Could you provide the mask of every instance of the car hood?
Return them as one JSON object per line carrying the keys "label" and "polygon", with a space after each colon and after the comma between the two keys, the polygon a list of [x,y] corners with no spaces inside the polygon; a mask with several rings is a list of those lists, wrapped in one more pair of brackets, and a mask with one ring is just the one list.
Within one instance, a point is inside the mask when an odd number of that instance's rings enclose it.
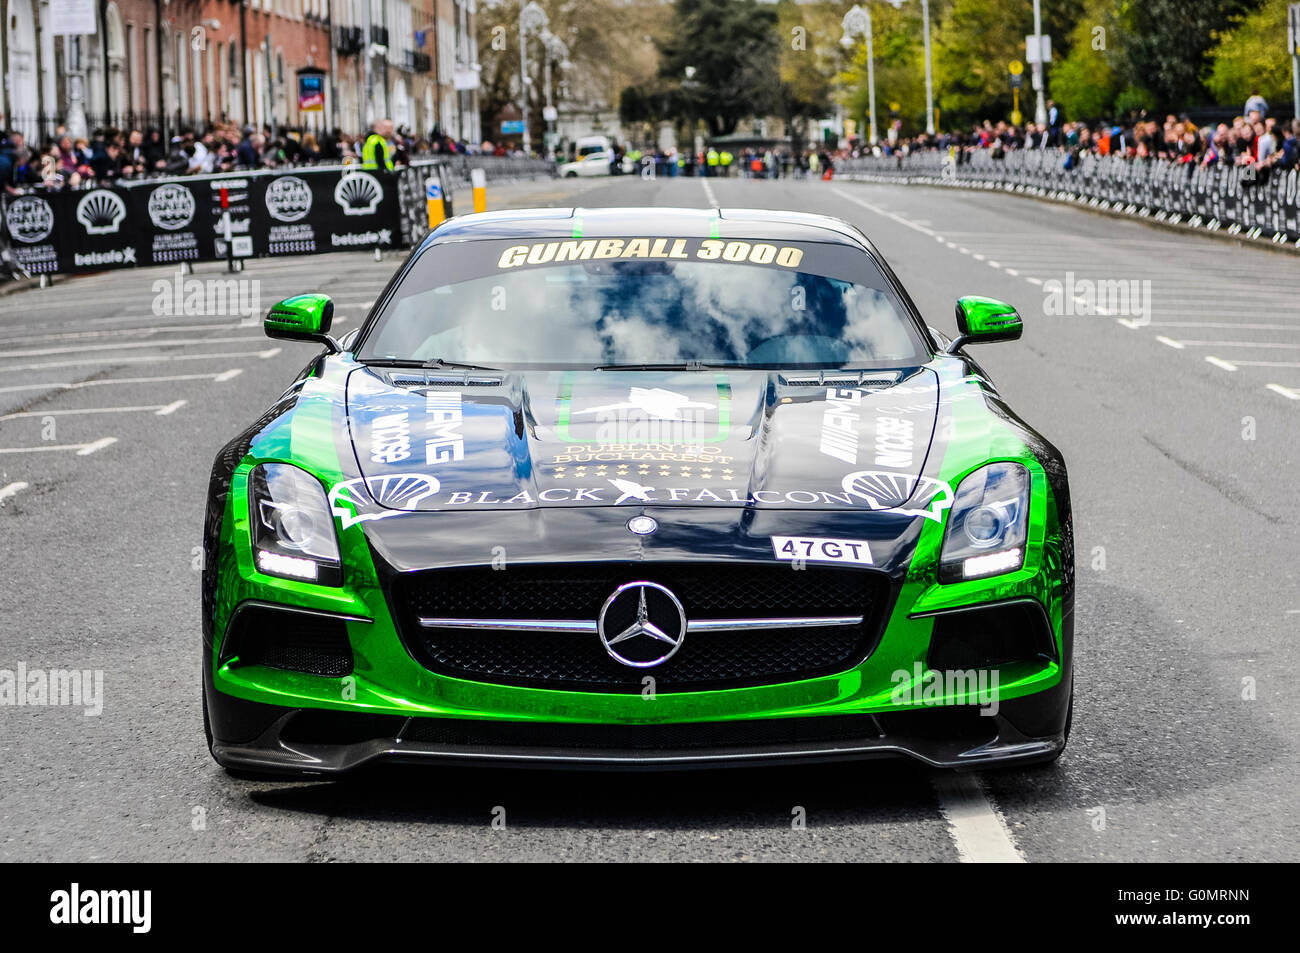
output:
{"label": "car hood", "polygon": [[677,372],[619,371],[428,372],[359,367],[349,375],[346,390],[348,434],[372,502],[385,510],[428,511],[550,507],[687,506],[883,510],[938,519],[951,500],[951,488],[925,475],[940,405],[938,376],[928,367],[858,373],[694,370]]}

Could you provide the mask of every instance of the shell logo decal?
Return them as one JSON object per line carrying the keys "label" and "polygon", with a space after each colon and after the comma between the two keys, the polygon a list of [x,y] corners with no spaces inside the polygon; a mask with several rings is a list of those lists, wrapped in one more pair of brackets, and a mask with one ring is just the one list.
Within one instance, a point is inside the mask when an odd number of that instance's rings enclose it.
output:
{"label": "shell logo decal", "polygon": [[375,177],[365,172],[357,171],[342,176],[334,189],[334,199],[346,215],[365,215],[373,213],[382,198],[382,187]]}
{"label": "shell logo decal", "polygon": [[108,189],[96,189],[87,193],[77,205],[76,218],[85,228],[88,234],[106,234],[118,232],[122,221],[126,216],[126,207],[120,196]]}

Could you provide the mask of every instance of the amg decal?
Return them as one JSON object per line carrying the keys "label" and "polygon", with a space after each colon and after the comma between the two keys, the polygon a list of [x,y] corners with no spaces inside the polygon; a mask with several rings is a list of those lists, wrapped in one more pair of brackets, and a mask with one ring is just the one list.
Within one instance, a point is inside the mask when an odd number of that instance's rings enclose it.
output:
{"label": "amg decal", "polygon": [[463,420],[461,392],[431,392],[426,395],[426,410],[429,420],[428,428],[430,437],[426,442],[426,461],[430,466],[448,460],[459,461],[464,458],[464,440],[460,429]]}
{"label": "amg decal", "polygon": [[848,388],[829,388],[826,393],[826,408],[824,412],[819,449],[822,453],[850,464],[856,464],[858,460],[859,432],[860,416],[858,412],[864,393],[860,390]]}

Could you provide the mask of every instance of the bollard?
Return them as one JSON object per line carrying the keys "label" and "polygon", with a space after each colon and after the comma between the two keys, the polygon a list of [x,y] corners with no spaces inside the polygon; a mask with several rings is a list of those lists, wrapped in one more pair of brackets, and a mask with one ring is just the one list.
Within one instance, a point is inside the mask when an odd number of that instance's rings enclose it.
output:
{"label": "bollard", "polygon": [[485,176],[485,171],[481,168],[471,169],[471,181],[474,211],[478,213],[487,211]]}
{"label": "bollard", "polygon": [[428,226],[430,230],[437,228],[445,219],[445,209],[443,201],[442,189],[436,176],[430,176],[426,181],[426,198]]}

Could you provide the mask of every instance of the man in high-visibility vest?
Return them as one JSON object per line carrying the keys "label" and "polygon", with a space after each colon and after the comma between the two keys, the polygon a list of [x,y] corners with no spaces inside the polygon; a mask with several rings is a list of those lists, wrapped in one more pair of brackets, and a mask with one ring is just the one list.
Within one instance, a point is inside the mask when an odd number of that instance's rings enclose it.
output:
{"label": "man in high-visibility vest", "polygon": [[706,155],[707,175],[711,177],[718,175],[717,170],[719,160],[719,154],[716,149],[710,147],[707,151]]}
{"label": "man in high-visibility vest", "polygon": [[362,150],[362,169],[376,169],[383,168],[390,171],[394,168],[392,139],[394,132],[394,124],[392,119],[379,119],[372,124],[372,131],[365,141]]}
{"label": "man in high-visibility vest", "polygon": [[720,163],[722,167],[722,172],[723,176],[729,176],[729,169],[735,157],[728,151],[723,150],[720,154]]}

